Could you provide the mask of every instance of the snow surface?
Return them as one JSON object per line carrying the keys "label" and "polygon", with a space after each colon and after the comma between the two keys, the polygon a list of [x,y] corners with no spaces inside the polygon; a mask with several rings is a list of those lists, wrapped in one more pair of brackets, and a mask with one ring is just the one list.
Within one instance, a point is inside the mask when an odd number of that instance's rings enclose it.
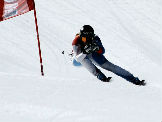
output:
{"label": "snow surface", "polygon": [[[34,18],[32,11],[23,15],[0,23],[0,99],[0,122],[161,122],[162,108],[162,80],[161,76],[162,70],[162,55],[161,51],[162,45],[162,0],[48,0],[47,2],[42,0],[35,0],[36,5],[43,61],[45,75],[43,78],[40,74],[40,68]],[[83,24],[91,24],[101,39],[106,51],[105,55],[108,60],[128,70],[136,76],[147,81],[147,86],[136,86],[115,75],[108,71],[102,70],[107,76],[112,76],[113,80],[109,83],[104,83],[99,81],[82,67],[74,67],[71,63],[70,59],[68,55],[72,48],[71,44],[76,34]],[[65,50],[65,56],[61,53]]]}

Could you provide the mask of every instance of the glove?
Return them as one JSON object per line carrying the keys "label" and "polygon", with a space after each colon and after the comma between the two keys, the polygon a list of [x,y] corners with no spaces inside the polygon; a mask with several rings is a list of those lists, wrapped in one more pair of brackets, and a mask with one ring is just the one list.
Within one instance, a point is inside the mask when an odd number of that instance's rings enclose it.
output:
{"label": "glove", "polygon": [[85,54],[89,54],[93,52],[97,52],[99,50],[99,46],[95,43],[87,45],[86,44],[83,50],[84,55]]}
{"label": "glove", "polygon": [[92,51],[92,47],[90,43],[89,45],[85,45],[83,51],[84,54],[90,54]]}
{"label": "glove", "polygon": [[93,43],[92,47],[91,45],[92,52],[95,52],[99,51],[99,46],[95,43]]}

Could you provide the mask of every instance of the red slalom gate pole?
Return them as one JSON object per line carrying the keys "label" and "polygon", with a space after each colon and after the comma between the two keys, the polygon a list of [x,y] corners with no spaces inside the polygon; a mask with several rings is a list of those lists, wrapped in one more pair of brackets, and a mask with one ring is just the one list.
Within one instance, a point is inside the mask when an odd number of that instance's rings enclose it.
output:
{"label": "red slalom gate pole", "polygon": [[41,69],[41,75],[44,76],[43,68],[42,59],[41,51],[40,44],[39,36],[38,27],[37,19],[36,12],[35,4],[34,0],[33,1],[34,12],[35,22],[37,35],[38,44],[39,52],[40,61]]}
{"label": "red slalom gate pole", "polygon": [[0,0],[0,21],[3,21],[3,13],[4,5],[4,1],[2,0]]}

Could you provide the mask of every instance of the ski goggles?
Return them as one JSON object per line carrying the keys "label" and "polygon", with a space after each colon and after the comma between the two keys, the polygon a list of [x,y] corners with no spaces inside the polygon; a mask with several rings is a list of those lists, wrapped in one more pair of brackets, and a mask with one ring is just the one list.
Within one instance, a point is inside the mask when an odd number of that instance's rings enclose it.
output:
{"label": "ski goggles", "polygon": [[82,37],[93,37],[94,36],[93,32],[83,32],[81,33]]}

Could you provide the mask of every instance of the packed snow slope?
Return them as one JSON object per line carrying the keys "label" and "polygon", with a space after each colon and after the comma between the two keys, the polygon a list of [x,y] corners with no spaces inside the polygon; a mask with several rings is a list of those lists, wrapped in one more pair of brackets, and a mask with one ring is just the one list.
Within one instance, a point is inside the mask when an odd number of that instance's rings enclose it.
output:
{"label": "packed snow slope", "polygon": [[[18,17],[6,21],[0,22],[0,122],[158,122],[162,121],[161,115],[162,113],[162,77],[161,79],[162,67],[161,51],[162,45],[162,0],[50,0],[46,1],[42,0],[35,0],[36,4],[37,13],[40,37],[45,77],[41,77],[37,42],[33,11]],[[112,76],[113,80],[109,83],[103,83],[98,80],[82,67],[74,67],[68,55],[72,48],[71,44],[76,34],[84,24],[90,24],[95,29],[95,33],[100,37],[106,50],[105,57],[110,61],[128,70],[136,76],[147,81],[147,86],[136,86],[115,75],[113,73],[100,69],[108,76]],[[66,51],[63,56],[62,51]]]}

